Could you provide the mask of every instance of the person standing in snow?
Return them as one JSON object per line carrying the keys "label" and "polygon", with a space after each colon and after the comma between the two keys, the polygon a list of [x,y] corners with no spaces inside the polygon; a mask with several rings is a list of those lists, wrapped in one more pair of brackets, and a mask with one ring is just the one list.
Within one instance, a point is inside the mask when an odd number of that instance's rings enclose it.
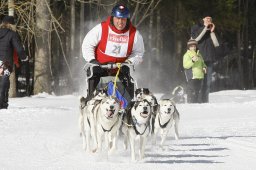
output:
{"label": "person standing in snow", "polygon": [[[110,63],[127,63],[135,65],[139,64],[143,61],[144,47],[143,39],[138,30],[134,27],[130,21],[130,14],[129,10],[126,6],[122,4],[117,4],[112,10],[111,16],[108,17],[107,20],[97,25],[91,30],[87,34],[84,39],[82,45],[82,50],[83,58],[88,62],[99,66],[93,67],[93,76],[89,80],[89,90],[87,96],[91,96],[93,92],[96,88],[100,80],[100,77],[111,75],[115,75],[115,70],[101,68],[100,65]],[[132,98],[134,91],[133,86],[129,76],[129,68],[126,66],[122,66],[119,77],[123,84],[126,84],[125,87]]]}
{"label": "person standing in snow", "polygon": [[183,59],[183,66],[185,70],[185,73],[187,81],[187,102],[190,103],[199,103],[199,94],[201,90],[202,84],[202,82],[204,78],[204,74],[206,74],[206,66],[205,64],[202,56],[197,48],[197,41],[190,39],[187,44],[187,48],[188,48],[187,52],[184,54]]}
{"label": "person standing in snow", "polygon": [[209,102],[209,98],[210,88],[212,80],[213,62],[216,61],[216,57],[215,48],[219,47],[219,43],[216,37],[215,32],[215,25],[212,21],[212,19],[210,16],[206,15],[199,23],[191,27],[191,37],[197,41],[198,43],[198,48],[200,51],[204,59],[205,63],[207,66],[207,74],[203,82],[203,85],[202,90],[200,96],[200,102],[203,103],[207,103]]}
{"label": "person standing in snow", "polygon": [[8,107],[8,94],[10,86],[10,82],[9,77],[12,71],[13,67],[13,59],[14,51],[15,49],[17,53],[21,60],[22,61],[27,61],[28,59],[27,55],[26,55],[18,35],[16,32],[16,28],[14,24],[14,17],[10,16],[5,16],[2,21],[0,25],[0,75],[2,79],[1,81],[0,100],[0,109],[7,109]]}

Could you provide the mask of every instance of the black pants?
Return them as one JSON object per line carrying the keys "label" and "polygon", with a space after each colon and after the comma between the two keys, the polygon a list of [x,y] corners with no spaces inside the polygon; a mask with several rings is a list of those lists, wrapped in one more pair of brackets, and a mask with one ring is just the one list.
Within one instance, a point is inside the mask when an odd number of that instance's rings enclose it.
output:
{"label": "black pants", "polygon": [[187,102],[190,103],[198,103],[200,102],[199,98],[199,94],[202,87],[202,80],[198,79],[192,79],[188,81],[187,90]]}
{"label": "black pants", "polygon": [[[90,98],[95,90],[100,81],[101,76],[102,77],[110,76],[114,76],[117,74],[114,72],[112,73],[113,70],[104,69],[96,66],[97,67],[93,67],[93,75],[89,80],[88,89],[88,93],[87,97]],[[125,89],[129,94],[132,99],[134,96],[134,85],[131,81],[132,77],[130,76],[130,72],[129,67],[125,66],[122,66],[119,74],[119,78],[123,85],[123,86]],[[87,72],[87,74],[91,74],[89,73]]]}
{"label": "black pants", "polygon": [[9,76],[5,75],[4,74],[1,78],[0,97],[0,109],[5,108],[9,107],[8,106],[8,94],[10,86],[10,83]]}

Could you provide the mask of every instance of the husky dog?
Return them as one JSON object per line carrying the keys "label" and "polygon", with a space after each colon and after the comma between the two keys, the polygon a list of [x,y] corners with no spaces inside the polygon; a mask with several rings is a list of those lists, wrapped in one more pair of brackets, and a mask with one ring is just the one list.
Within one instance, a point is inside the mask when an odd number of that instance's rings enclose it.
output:
{"label": "husky dog", "polygon": [[82,97],[80,97],[80,113],[79,118],[80,136],[84,137],[83,138],[83,149],[86,149],[87,152],[90,152],[90,145],[91,137],[93,137],[93,140],[95,148],[96,148],[97,143],[96,139],[95,124],[94,118],[93,111],[100,102],[101,100],[107,96],[106,91],[107,90],[101,89],[99,90],[95,90],[95,91],[92,96],[86,98]]}
{"label": "husky dog", "polygon": [[156,139],[158,131],[160,130],[161,138],[161,146],[163,146],[163,144],[166,138],[168,133],[174,123],[175,131],[175,139],[178,140],[179,136],[178,129],[178,125],[180,117],[179,114],[178,110],[176,108],[175,104],[172,100],[168,99],[163,99],[159,101],[159,109],[156,115],[154,126],[154,136],[153,140],[154,144],[156,143]]}
{"label": "husky dog", "polygon": [[145,95],[149,95],[150,93],[149,89],[147,88],[139,88],[135,90],[135,95],[136,101],[139,101],[144,99]]}
{"label": "husky dog", "polygon": [[158,105],[159,105],[156,98],[153,94],[147,94],[149,95],[144,95],[144,99],[145,99],[150,103],[152,115],[151,113],[151,119],[150,121],[152,129],[151,127],[151,133],[155,132],[154,131],[154,125],[156,114],[158,110]]}
{"label": "husky dog", "polygon": [[136,141],[137,140],[139,140],[138,147],[139,145],[139,159],[143,159],[144,157],[145,144],[147,136],[150,134],[150,124],[151,110],[150,103],[146,100],[145,99],[141,101],[136,101],[132,107],[128,109],[126,116],[124,119],[124,123],[122,127],[122,131],[124,134],[124,139],[126,149],[127,147],[127,139],[128,139],[130,143],[131,153],[131,158],[134,162],[135,160],[135,146],[137,146]]}
{"label": "husky dog", "polygon": [[118,131],[121,125],[122,120],[121,115],[119,112],[120,108],[120,104],[118,100],[114,97],[113,96],[109,96],[105,98],[101,100],[101,101],[95,109],[94,113],[95,115],[96,128],[97,140],[98,146],[97,144],[97,149],[100,151],[102,147],[102,142],[104,135],[105,137],[105,141],[108,148],[109,154],[111,154],[116,148],[116,140],[118,133]]}

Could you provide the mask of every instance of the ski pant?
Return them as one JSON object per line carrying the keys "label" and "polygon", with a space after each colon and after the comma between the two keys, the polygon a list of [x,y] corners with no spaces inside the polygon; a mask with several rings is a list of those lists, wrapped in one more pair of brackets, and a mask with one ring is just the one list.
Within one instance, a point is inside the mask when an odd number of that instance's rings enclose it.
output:
{"label": "ski pant", "polygon": [[188,81],[187,88],[187,102],[190,103],[198,103],[200,102],[199,98],[199,94],[202,86],[202,80],[200,79],[191,79]]}
{"label": "ski pant", "polygon": [[211,86],[212,78],[213,66],[210,64],[208,64],[207,67],[207,75],[206,73],[204,80],[203,78],[202,89],[200,95],[200,103],[208,103],[209,101],[209,95]]}
{"label": "ski pant", "polygon": [[1,78],[1,83],[0,98],[0,109],[5,108],[9,107],[8,106],[8,94],[10,86],[10,84],[9,75],[3,75]]}
{"label": "ski pant", "polygon": [[[111,76],[115,76],[116,74],[116,72],[115,71],[102,68],[99,66],[95,66],[97,67],[93,67],[93,76],[89,79],[88,90],[87,98],[90,99],[93,93],[97,87],[98,83],[99,84],[101,76],[102,77]],[[134,84],[131,82],[132,78],[130,75],[130,72],[129,67],[125,66],[122,66],[120,71],[119,76],[118,76],[123,85],[125,89],[129,94],[132,99],[134,96]],[[88,72],[87,74],[89,74]]]}

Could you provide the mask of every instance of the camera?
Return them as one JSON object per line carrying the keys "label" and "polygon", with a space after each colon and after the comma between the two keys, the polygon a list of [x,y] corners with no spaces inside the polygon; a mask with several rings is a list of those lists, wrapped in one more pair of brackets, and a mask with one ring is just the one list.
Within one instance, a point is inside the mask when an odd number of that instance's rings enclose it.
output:
{"label": "camera", "polygon": [[211,29],[213,26],[213,24],[209,24],[207,27],[207,29]]}

